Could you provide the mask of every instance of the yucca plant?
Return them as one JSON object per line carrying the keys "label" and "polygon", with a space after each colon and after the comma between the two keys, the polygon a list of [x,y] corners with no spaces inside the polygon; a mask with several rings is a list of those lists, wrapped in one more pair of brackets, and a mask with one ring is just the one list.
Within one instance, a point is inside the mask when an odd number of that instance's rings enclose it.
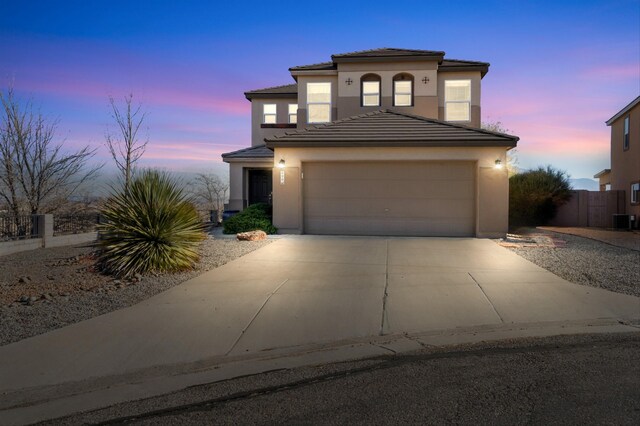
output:
{"label": "yucca plant", "polygon": [[103,222],[98,227],[100,237],[98,243],[101,248],[99,262],[104,271],[119,277],[127,277],[138,273],[143,274],[147,272],[173,272],[192,268],[199,259],[197,248],[205,236],[203,224],[194,206],[175,180],[165,173],[146,169],[130,182],[128,186],[113,193],[106,202],[101,212]]}

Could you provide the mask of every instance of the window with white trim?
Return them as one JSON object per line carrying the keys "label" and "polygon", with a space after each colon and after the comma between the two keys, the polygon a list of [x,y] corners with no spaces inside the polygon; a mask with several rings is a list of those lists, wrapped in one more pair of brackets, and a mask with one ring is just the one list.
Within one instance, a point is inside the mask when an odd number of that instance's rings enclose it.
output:
{"label": "window with white trim", "polygon": [[624,118],[623,129],[623,150],[628,150],[629,148],[629,134],[630,128],[629,130],[630,124],[630,117],[628,116]]}
{"label": "window with white trim", "polygon": [[326,123],[331,121],[331,82],[309,82],[307,85],[307,105],[308,123]]}
{"label": "window with white trim", "polygon": [[361,79],[361,91],[362,95],[361,100],[361,106],[380,106],[380,96],[381,80],[379,76],[375,74],[366,74]]}
{"label": "window with white trim", "polygon": [[413,76],[404,72],[393,77],[393,106],[413,106]]}
{"label": "window with white trim", "polygon": [[298,104],[288,104],[288,122],[291,124],[296,124],[297,122],[297,116]]}
{"label": "window with white trim", "polygon": [[264,104],[263,107],[263,123],[266,124],[275,124],[277,120],[276,119],[276,115],[277,109],[276,104]]}
{"label": "window with white trim", "polygon": [[640,202],[640,182],[636,182],[631,184],[630,199],[630,203],[633,204],[639,204]]}
{"label": "window with white trim", "polygon": [[445,99],[445,121],[462,122],[467,122],[471,120],[470,114],[471,112],[471,80],[445,80],[445,91],[444,95]]}

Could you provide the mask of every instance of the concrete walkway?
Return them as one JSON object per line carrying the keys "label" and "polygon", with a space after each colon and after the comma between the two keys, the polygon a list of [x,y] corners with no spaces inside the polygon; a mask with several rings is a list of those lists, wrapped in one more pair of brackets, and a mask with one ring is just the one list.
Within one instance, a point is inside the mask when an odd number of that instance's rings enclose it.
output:
{"label": "concrete walkway", "polygon": [[631,232],[627,231],[618,231],[595,228],[565,227],[554,227],[542,226],[537,228],[539,229],[564,234],[574,235],[599,241],[618,247],[640,251],[640,233],[636,231]]}
{"label": "concrete walkway", "polygon": [[[544,326],[574,325],[595,331],[594,324],[610,325],[623,331],[638,330],[632,325],[640,321],[640,298],[568,283],[489,240],[433,238],[301,237],[283,238],[263,248],[173,288],[139,304],[0,348],[0,423],[19,423],[24,419],[36,420],[153,394],[189,385],[189,381],[174,381],[178,375],[207,370],[226,363],[243,361],[251,372],[251,360],[265,357],[278,358],[279,368],[292,366],[282,357],[332,346],[352,346],[351,355],[340,354],[341,359],[372,354],[358,349],[363,341],[394,336],[396,350],[417,349],[420,345],[433,344],[425,335],[442,336],[442,330],[510,329],[512,338],[519,335],[545,335]],[[140,381],[153,378],[155,386],[138,387],[138,392],[113,391],[120,385]],[[111,388],[109,395],[86,395]],[[161,385],[166,382],[176,383],[174,387]],[[619,327],[618,320],[631,325]],[[56,405],[55,400],[70,397]]]}

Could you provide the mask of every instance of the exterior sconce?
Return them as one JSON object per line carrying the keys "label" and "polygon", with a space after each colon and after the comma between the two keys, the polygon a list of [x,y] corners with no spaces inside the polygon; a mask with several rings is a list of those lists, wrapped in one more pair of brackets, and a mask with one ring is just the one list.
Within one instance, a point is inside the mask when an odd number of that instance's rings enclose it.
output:
{"label": "exterior sconce", "polygon": [[501,160],[500,159],[496,159],[495,162],[495,168],[497,169],[501,169],[503,167],[502,164]]}
{"label": "exterior sconce", "polygon": [[285,166],[285,161],[284,159],[280,159],[280,161],[278,163],[277,167],[281,169],[283,169]]}

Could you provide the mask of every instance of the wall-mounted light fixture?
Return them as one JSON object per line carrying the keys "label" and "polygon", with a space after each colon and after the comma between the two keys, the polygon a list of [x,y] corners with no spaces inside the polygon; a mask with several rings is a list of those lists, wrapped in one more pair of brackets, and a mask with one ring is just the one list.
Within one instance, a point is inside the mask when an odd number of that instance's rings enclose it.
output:
{"label": "wall-mounted light fixture", "polygon": [[280,161],[278,163],[277,167],[282,169],[283,168],[285,167],[285,161],[284,159],[280,159]]}
{"label": "wall-mounted light fixture", "polygon": [[500,159],[496,159],[495,162],[495,168],[497,169],[501,169],[502,167],[502,161]]}

